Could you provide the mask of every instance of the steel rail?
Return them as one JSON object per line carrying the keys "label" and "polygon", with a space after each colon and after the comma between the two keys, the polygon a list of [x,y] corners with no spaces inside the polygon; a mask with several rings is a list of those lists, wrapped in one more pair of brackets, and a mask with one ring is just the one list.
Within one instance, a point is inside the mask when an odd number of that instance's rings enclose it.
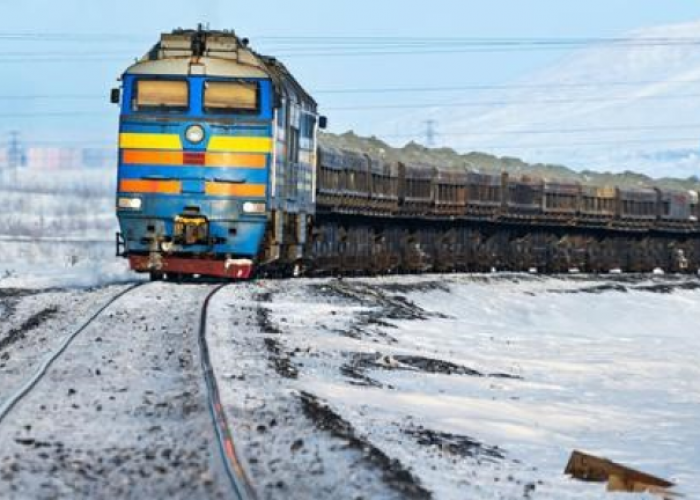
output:
{"label": "steel rail", "polygon": [[132,291],[146,284],[147,283],[139,283],[122,291],[111,298],[99,309],[91,316],[77,329],[71,334],[51,353],[45,358],[32,377],[12,395],[0,406],[0,424],[4,420],[11,411],[22,399],[26,397],[29,393],[46,374],[51,366],[66,350],[78,335],[94,322],[104,311],[118,300]]}
{"label": "steel rail", "polygon": [[235,497],[239,500],[254,500],[258,497],[237,455],[232,434],[221,400],[217,382],[211,361],[206,335],[207,327],[207,317],[209,305],[213,297],[220,291],[228,285],[224,284],[217,287],[206,297],[201,311],[199,335],[199,343],[201,362],[207,388],[207,395],[210,413],[217,436],[218,445],[227,475],[230,481]]}

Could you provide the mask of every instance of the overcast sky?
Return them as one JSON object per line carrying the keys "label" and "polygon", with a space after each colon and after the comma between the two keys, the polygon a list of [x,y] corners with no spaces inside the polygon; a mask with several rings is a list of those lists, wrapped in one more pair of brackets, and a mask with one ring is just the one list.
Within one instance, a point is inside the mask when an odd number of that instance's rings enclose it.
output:
{"label": "overcast sky", "polygon": [[[583,1],[541,0],[435,0],[431,1],[383,0],[324,1],[312,0],[237,1],[167,0],[25,0],[21,2],[2,0],[7,5],[0,20],[2,78],[0,82],[0,137],[13,129],[21,131],[26,141],[40,142],[66,139],[106,144],[113,140],[116,128],[116,110],[105,101],[118,76],[134,57],[140,56],[157,40],[159,33],[177,27],[193,27],[199,22],[209,22],[214,28],[229,28],[251,38],[254,47],[281,57],[310,91],[357,88],[410,87],[506,83],[552,63],[567,54],[560,49],[507,52],[455,52],[412,55],[399,54],[327,56],[314,49],[309,56],[292,55],[289,43],[274,41],[270,37],[518,37],[615,37],[636,28],[700,19],[700,2],[651,0],[589,0]],[[426,99],[444,101],[449,95],[332,94],[317,93],[335,132],[351,128],[368,132],[392,110],[357,112],[345,111],[333,108]],[[38,38],[16,40],[7,37],[14,34],[33,34]],[[34,95],[35,99],[19,99],[15,97]],[[63,35],[51,41],[50,34]],[[80,35],[72,40],[64,35]]]}

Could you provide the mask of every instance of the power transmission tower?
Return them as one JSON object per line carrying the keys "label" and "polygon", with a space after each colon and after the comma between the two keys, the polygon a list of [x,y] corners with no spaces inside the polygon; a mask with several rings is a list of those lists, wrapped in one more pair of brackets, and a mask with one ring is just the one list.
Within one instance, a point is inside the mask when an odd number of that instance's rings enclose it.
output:
{"label": "power transmission tower", "polygon": [[7,155],[7,166],[8,176],[11,181],[15,181],[17,177],[17,172],[20,167],[24,166],[25,160],[24,148],[21,144],[19,136],[21,135],[16,131],[11,131],[10,136]]}
{"label": "power transmission tower", "polygon": [[437,122],[434,120],[428,120],[424,122],[425,128],[426,126],[425,132],[425,136],[426,146],[430,147],[434,147],[436,144],[436,139],[437,135],[436,128]]}

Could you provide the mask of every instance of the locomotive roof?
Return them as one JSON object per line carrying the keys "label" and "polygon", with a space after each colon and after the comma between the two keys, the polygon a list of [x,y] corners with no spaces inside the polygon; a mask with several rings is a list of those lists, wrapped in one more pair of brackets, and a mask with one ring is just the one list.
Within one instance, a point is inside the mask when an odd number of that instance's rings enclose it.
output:
{"label": "locomotive roof", "polygon": [[205,30],[201,29],[195,30],[178,30],[162,34],[159,42],[144,56],[126,70],[124,74],[151,75],[205,75],[219,77],[242,78],[268,78],[272,80],[278,93],[286,97],[292,97],[304,102],[315,109],[316,103],[284,65],[275,58],[259,54],[250,48],[247,39],[240,38],[232,31],[223,31]]}

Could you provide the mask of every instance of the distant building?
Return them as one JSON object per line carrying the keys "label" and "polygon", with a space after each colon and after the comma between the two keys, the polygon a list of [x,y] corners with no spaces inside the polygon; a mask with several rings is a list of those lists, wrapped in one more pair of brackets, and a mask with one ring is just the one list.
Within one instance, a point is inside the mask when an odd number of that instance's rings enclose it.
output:
{"label": "distant building", "polygon": [[[61,170],[110,168],[116,165],[116,154],[114,150],[106,148],[72,148],[50,147],[27,147],[24,152],[23,167],[32,170]],[[0,148],[0,171],[8,170],[11,159],[8,148]]]}
{"label": "distant building", "polygon": [[56,148],[47,148],[31,147],[27,149],[27,167],[31,170],[43,169],[47,170],[74,169],[82,167],[82,158],[81,151],[77,149]]}
{"label": "distant building", "polygon": [[95,169],[104,168],[115,167],[117,163],[117,154],[114,149],[102,148],[86,148],[82,150],[83,166],[87,168],[97,168]]}

